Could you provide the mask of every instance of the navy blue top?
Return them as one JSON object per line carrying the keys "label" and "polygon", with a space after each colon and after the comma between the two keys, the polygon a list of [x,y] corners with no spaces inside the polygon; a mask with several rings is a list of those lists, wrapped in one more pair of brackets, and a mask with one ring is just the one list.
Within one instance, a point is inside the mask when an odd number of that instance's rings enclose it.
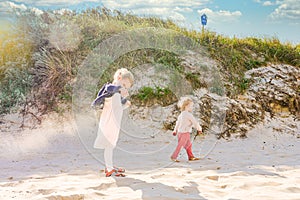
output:
{"label": "navy blue top", "polygon": [[[92,103],[91,105],[92,107],[99,106],[103,107],[105,101],[105,97],[106,98],[112,97],[115,93],[120,93],[120,90],[121,86],[114,85],[110,83],[105,83],[99,91],[96,98]],[[127,99],[122,97],[121,98],[121,103],[124,104],[127,102]]]}

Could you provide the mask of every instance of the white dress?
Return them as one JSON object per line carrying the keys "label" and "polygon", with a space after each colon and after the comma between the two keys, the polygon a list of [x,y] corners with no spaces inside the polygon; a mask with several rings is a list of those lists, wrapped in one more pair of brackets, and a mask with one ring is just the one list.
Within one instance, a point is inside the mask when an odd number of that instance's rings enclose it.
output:
{"label": "white dress", "polygon": [[103,148],[110,147],[115,147],[119,137],[120,127],[121,129],[121,123],[123,112],[123,110],[127,108],[127,107],[121,104],[121,97],[120,93],[115,93],[112,97],[108,98],[105,99],[105,101],[102,113],[100,119],[99,126],[97,134],[97,137],[94,143],[94,148],[105,149]]}

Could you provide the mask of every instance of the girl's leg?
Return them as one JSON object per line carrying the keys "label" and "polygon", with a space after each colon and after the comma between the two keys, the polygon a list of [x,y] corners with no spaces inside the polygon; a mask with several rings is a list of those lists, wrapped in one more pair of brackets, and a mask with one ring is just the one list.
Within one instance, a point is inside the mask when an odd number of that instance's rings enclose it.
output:
{"label": "girl's leg", "polygon": [[114,176],[121,177],[125,177],[125,175],[121,173],[118,169],[114,169],[113,164],[113,151],[114,147],[111,145],[107,145],[105,149],[104,150],[104,157],[106,168],[105,173],[107,178],[108,177]]}
{"label": "girl's leg", "polygon": [[190,140],[190,134],[188,134],[185,136],[186,142],[184,148],[185,148],[189,159],[192,158],[194,158],[194,156],[192,152],[192,144]]}
{"label": "girl's leg", "polygon": [[188,155],[189,160],[190,158],[194,158],[194,156],[192,152],[192,144],[193,143],[189,142],[190,144],[187,146],[186,151]]}
{"label": "girl's leg", "polygon": [[107,145],[105,149],[104,150],[104,159],[107,172],[108,171],[110,171],[114,169],[113,166],[113,149],[114,149],[112,145]]}
{"label": "girl's leg", "polygon": [[183,138],[184,133],[178,133],[178,144],[176,148],[171,157],[171,159],[177,159],[179,153],[182,147],[182,145],[183,147],[185,142],[184,140],[184,136]]}

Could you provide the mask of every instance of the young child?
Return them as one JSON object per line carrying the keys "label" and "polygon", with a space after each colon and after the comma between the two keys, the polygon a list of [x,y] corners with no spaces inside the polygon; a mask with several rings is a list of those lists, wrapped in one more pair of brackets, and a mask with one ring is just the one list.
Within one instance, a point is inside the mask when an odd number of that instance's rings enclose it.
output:
{"label": "young child", "polygon": [[94,143],[94,148],[104,149],[104,155],[105,167],[106,167],[105,171],[106,177],[115,176],[124,176],[123,172],[126,170],[114,167],[113,162],[113,151],[115,147],[118,140],[120,130],[123,111],[125,109],[131,105],[130,101],[126,100],[129,95],[127,89],[133,86],[134,78],[131,72],[124,68],[121,68],[116,71],[114,75],[114,82],[109,86],[118,89],[114,89],[115,93],[104,99],[103,110],[100,119],[97,137]]}
{"label": "young child", "polygon": [[178,144],[174,152],[171,157],[171,159],[175,162],[179,162],[179,160],[177,160],[178,155],[182,147],[184,147],[187,153],[189,161],[199,160],[199,158],[194,157],[194,156],[192,152],[192,144],[190,140],[190,134],[192,130],[193,127],[197,129],[197,134],[201,134],[202,133],[202,129],[201,127],[192,114],[193,106],[193,102],[191,98],[187,97],[182,97],[178,103],[178,106],[181,110],[182,111],[178,117],[173,133],[174,136],[178,135]]}

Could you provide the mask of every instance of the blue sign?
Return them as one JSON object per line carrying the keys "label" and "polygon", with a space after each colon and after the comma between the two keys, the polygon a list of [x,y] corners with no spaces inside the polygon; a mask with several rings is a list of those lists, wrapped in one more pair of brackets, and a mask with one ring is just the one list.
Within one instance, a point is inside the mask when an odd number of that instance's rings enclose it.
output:
{"label": "blue sign", "polygon": [[206,25],[207,23],[207,17],[204,13],[201,17],[201,23],[202,25]]}

